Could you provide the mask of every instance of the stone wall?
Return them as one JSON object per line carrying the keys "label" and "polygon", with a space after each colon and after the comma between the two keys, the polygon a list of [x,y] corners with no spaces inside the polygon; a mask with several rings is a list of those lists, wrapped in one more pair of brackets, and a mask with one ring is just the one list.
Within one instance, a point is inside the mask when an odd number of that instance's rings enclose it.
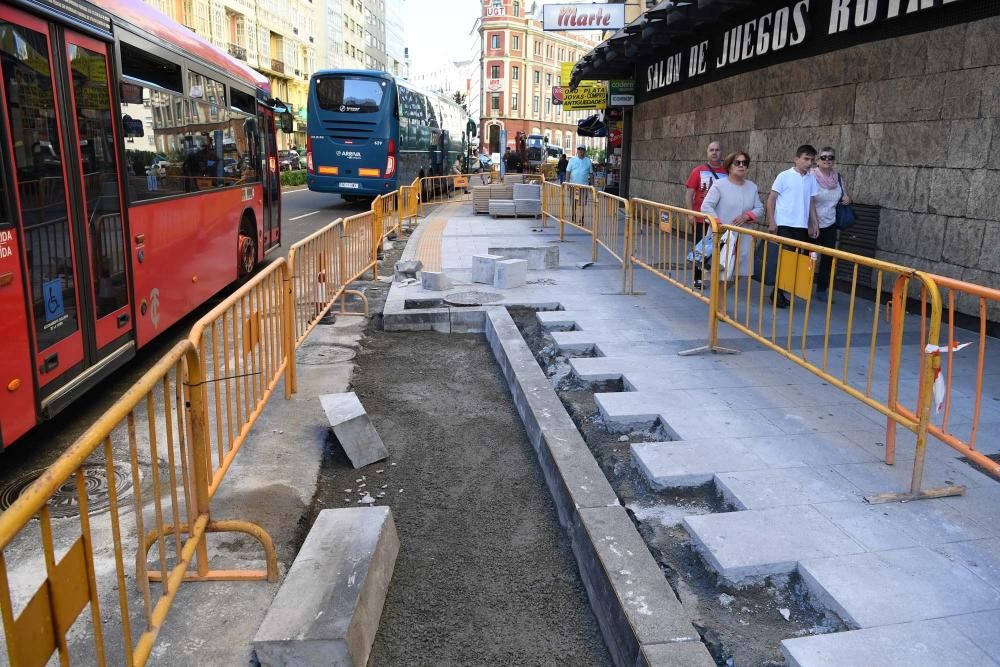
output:
{"label": "stone wall", "polygon": [[1000,17],[913,35],[865,44],[724,79],[641,104],[634,111],[630,196],[683,204],[684,181],[693,165],[704,160],[708,141],[721,140],[725,153],[742,148],[752,155],[751,177],[764,195],[778,172],[791,166],[795,148],[803,143],[834,146],[850,194],[857,202],[883,207],[878,242],[879,258],[1000,289],[1000,51],[996,48]]}

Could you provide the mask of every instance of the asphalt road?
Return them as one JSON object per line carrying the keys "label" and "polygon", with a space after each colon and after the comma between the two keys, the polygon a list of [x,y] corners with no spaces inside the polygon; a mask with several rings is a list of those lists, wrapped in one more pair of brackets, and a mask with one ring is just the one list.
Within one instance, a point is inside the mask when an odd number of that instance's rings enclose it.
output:
{"label": "asphalt road", "polygon": [[[0,454],[0,499],[7,487],[23,477],[45,468],[139,378],[182,338],[186,336],[197,319],[228,294],[224,291],[167,331],[139,352],[134,359],[53,419],[41,425]],[[347,204],[336,195],[315,193],[303,188],[291,188],[284,191],[282,197],[282,246],[266,258],[265,265],[280,257],[286,256],[291,245],[338,218],[349,216],[367,210],[367,205],[360,203]]]}

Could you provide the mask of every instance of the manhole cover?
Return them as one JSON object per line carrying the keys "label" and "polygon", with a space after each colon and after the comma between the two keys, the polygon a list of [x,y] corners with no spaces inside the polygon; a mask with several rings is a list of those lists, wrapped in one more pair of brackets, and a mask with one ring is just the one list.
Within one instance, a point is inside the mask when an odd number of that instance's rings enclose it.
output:
{"label": "manhole cover", "polygon": [[356,356],[356,352],[353,348],[336,345],[327,344],[325,345],[311,345],[301,348],[298,353],[296,359],[298,364],[313,365],[321,365],[338,363],[353,360]]}
{"label": "manhole cover", "polygon": [[[85,464],[82,468],[87,495],[89,514],[94,515],[108,510],[110,504],[105,466],[101,464]],[[51,516],[55,518],[69,518],[78,516],[79,505],[76,492],[76,476],[72,475],[53,495],[48,504]],[[0,509],[5,510],[37,479],[43,474],[45,470],[37,470],[25,474],[10,483],[0,491]],[[124,498],[131,495],[133,485],[130,469],[123,465],[115,465],[115,485],[119,502]]]}
{"label": "manhole cover", "polygon": [[501,294],[479,291],[464,292],[449,294],[444,298],[444,302],[449,305],[461,307],[464,306],[476,306],[500,301],[504,298]]}

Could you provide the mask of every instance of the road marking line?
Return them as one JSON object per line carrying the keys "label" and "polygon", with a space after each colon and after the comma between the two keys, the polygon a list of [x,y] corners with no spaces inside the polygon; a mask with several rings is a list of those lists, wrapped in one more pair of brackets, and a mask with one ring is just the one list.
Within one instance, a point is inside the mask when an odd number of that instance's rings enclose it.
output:
{"label": "road marking line", "polygon": [[294,217],[289,219],[290,221],[294,221],[319,213],[318,209],[317,211],[312,212]]}
{"label": "road marking line", "polygon": [[282,195],[298,193],[299,192],[308,191],[308,188],[299,188],[301,189],[289,190],[282,190]]}

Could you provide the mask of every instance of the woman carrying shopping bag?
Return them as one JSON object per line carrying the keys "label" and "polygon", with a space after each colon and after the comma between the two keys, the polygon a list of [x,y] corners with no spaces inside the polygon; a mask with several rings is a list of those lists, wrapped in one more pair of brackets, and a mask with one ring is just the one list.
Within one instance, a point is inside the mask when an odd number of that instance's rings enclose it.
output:
{"label": "woman carrying shopping bag", "polygon": [[[701,212],[711,215],[717,218],[721,224],[732,225],[745,225],[754,221],[764,213],[756,184],[747,178],[750,162],[749,154],[744,151],[738,151],[727,156],[722,163],[729,177],[714,181],[701,206]],[[718,260],[720,264],[720,277],[724,280],[729,280],[735,276],[749,276],[753,273],[752,258],[753,239],[748,236],[742,236],[728,230],[721,240],[722,249]]]}

